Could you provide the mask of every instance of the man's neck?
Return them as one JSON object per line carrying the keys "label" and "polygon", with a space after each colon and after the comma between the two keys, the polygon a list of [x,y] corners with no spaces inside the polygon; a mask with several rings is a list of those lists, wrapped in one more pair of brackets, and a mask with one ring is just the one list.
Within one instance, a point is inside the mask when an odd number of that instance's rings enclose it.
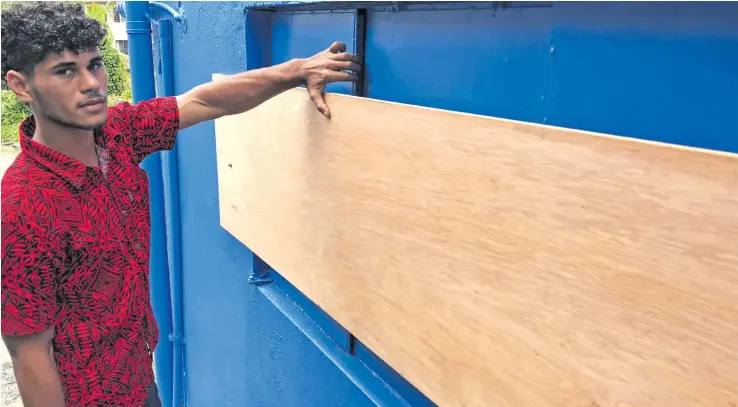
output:
{"label": "man's neck", "polygon": [[32,139],[37,142],[49,148],[92,167],[99,166],[95,144],[93,131],[77,129],[57,123],[42,117],[36,116],[36,128]]}

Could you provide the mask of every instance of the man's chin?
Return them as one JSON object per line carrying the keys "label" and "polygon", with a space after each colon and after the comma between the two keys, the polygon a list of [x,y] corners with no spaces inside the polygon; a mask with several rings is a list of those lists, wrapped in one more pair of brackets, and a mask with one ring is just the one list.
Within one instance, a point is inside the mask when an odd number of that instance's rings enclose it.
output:
{"label": "man's chin", "polygon": [[93,130],[103,126],[107,120],[107,110],[101,114],[99,114],[86,120],[80,122],[78,127],[83,128],[86,130]]}
{"label": "man's chin", "polygon": [[67,122],[58,120],[54,120],[58,123],[68,127],[74,128],[80,130],[94,130],[100,128],[106,123],[107,117],[106,115],[104,118],[98,118],[94,120],[90,120],[90,119],[82,121]]}

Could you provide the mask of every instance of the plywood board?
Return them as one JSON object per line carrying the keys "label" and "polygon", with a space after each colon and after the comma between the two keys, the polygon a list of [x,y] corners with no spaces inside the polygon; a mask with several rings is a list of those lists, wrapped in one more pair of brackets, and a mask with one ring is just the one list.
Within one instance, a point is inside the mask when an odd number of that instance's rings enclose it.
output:
{"label": "plywood board", "polygon": [[221,225],[265,260],[439,406],[584,407],[738,406],[738,156],[633,140],[623,138],[331,94],[327,96],[333,117],[329,121],[316,112],[304,89],[287,91],[249,112],[215,121]]}

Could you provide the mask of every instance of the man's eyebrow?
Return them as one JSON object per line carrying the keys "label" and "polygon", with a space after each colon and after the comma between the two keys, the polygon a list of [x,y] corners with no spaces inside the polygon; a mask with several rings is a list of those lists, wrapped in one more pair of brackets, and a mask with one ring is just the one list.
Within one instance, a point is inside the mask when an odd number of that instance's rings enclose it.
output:
{"label": "man's eyebrow", "polygon": [[102,56],[98,56],[94,58],[89,62],[92,63],[96,63],[104,61]]}
{"label": "man's eyebrow", "polygon": [[68,61],[63,61],[65,62],[61,62],[55,65],[50,69],[55,70],[62,68],[68,68],[75,67],[76,65],[76,63]]}

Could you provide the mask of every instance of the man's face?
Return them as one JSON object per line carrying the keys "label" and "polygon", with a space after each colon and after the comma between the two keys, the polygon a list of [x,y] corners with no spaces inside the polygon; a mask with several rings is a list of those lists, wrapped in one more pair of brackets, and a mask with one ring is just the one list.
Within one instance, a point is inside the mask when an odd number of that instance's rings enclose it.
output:
{"label": "man's face", "polygon": [[101,126],[105,123],[107,116],[107,75],[102,58],[97,48],[76,54],[70,51],[65,51],[60,54],[50,54],[35,67],[33,78],[29,83],[29,92],[38,113],[59,124],[83,130],[91,130]]}

